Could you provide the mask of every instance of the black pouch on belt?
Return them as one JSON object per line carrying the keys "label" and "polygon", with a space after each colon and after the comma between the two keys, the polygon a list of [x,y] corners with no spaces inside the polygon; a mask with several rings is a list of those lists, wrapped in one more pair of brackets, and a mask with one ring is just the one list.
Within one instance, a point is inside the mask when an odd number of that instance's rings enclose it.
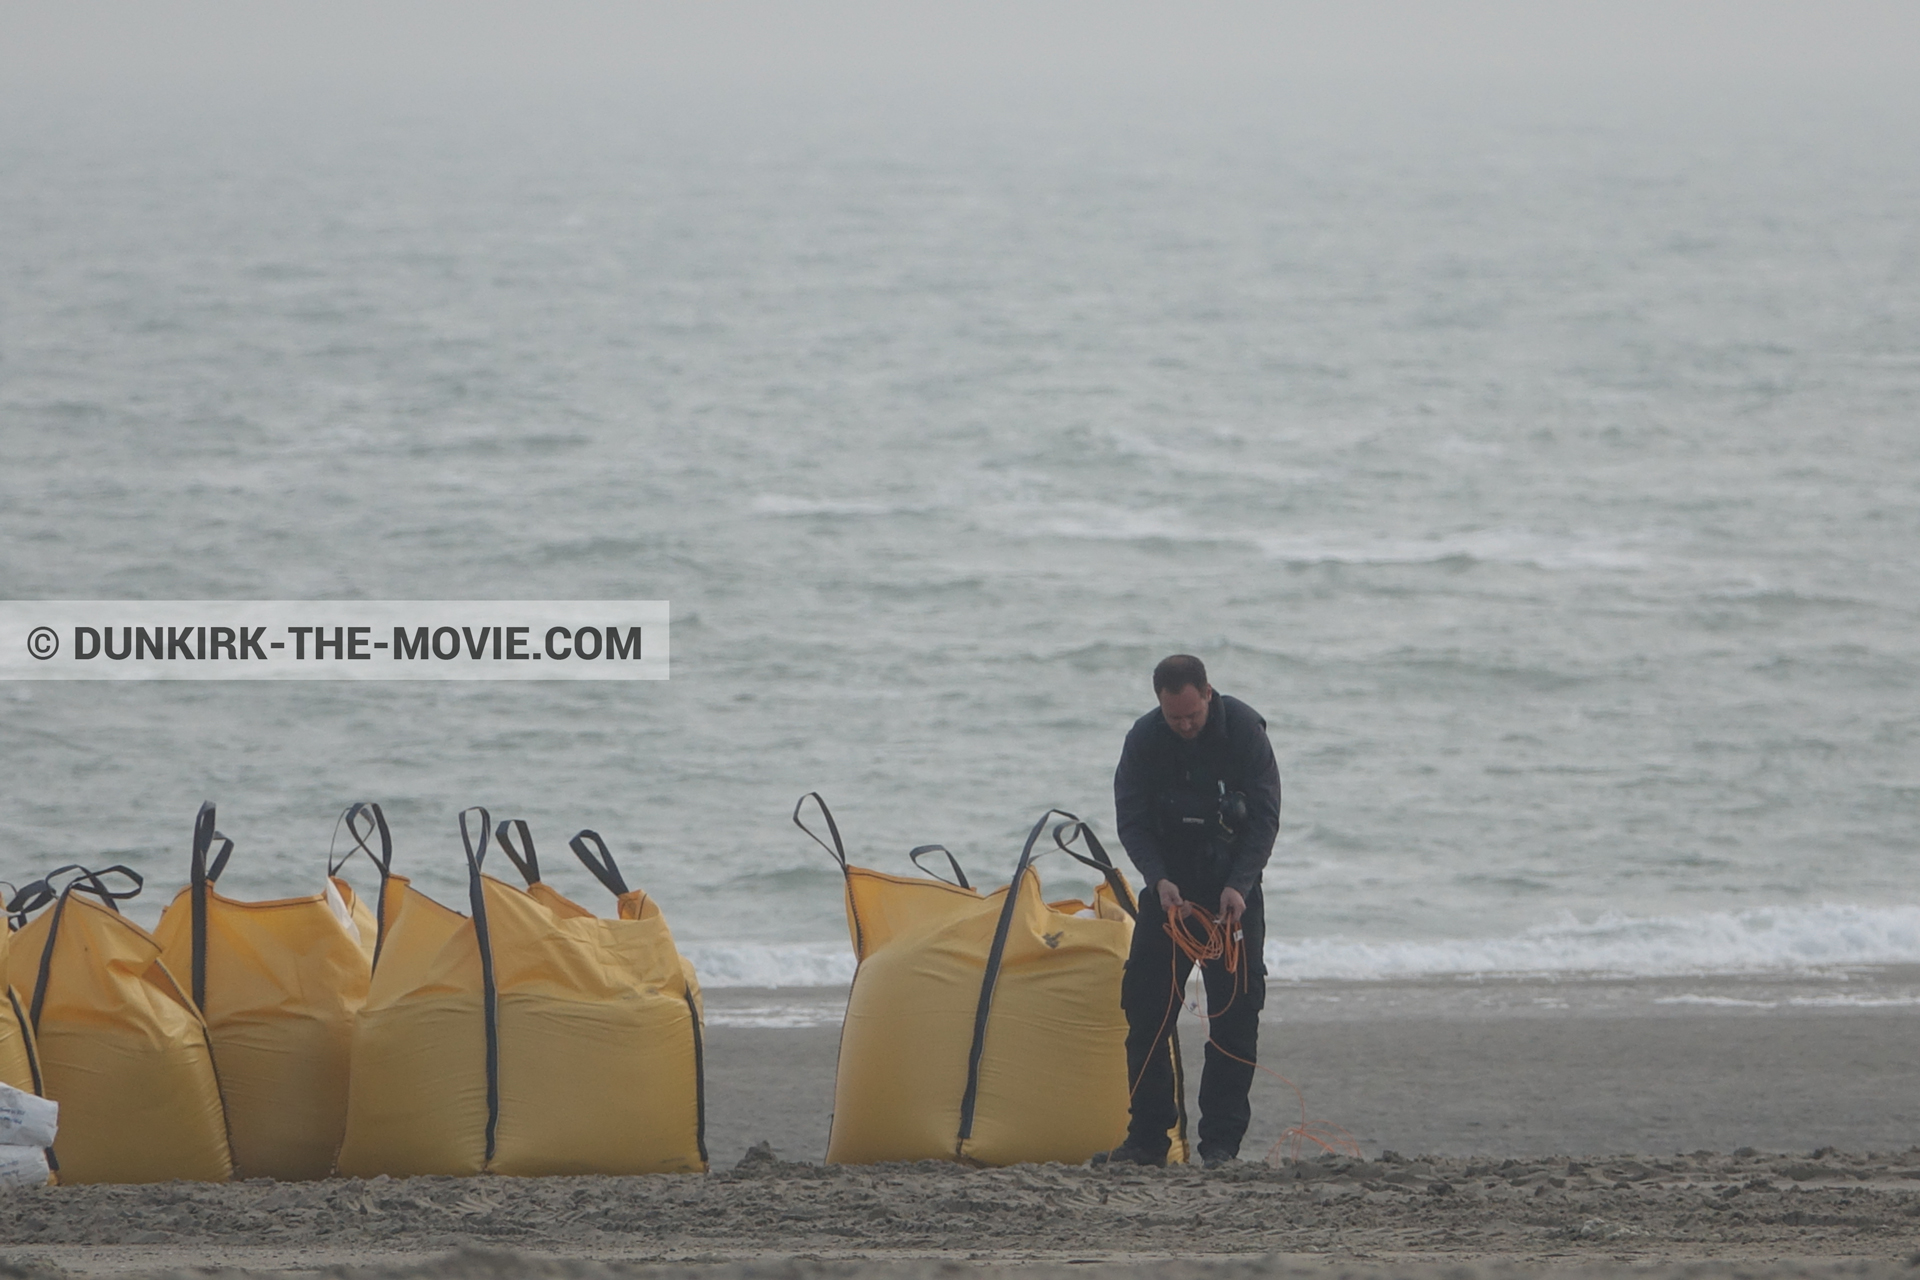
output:
{"label": "black pouch on belt", "polygon": [[1218,834],[1216,825],[1220,809],[1220,791],[1217,785],[1190,783],[1175,786],[1162,793],[1160,805],[1160,826],[1163,837],[1182,846],[1195,847]]}

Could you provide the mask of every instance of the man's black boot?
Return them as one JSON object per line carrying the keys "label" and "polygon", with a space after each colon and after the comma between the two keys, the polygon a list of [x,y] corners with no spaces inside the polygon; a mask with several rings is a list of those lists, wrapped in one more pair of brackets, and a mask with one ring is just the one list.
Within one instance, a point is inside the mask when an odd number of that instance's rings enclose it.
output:
{"label": "man's black boot", "polygon": [[1155,1151],[1135,1143],[1131,1138],[1121,1145],[1109,1151],[1096,1153],[1089,1162],[1092,1167],[1115,1165],[1132,1165],[1152,1167],[1165,1167],[1167,1160],[1166,1149]]}

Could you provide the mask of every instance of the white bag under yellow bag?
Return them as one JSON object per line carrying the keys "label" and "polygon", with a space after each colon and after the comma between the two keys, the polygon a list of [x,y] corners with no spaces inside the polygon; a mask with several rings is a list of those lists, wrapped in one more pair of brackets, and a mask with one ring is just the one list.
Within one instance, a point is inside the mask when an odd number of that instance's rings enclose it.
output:
{"label": "white bag under yellow bag", "polygon": [[50,1167],[45,1148],[0,1145],[0,1190],[12,1187],[45,1186],[51,1181]]}
{"label": "white bag under yellow bag", "polygon": [[[602,920],[549,892],[535,896],[482,872],[492,821],[483,808],[460,814],[469,874],[468,915],[452,911],[415,890],[399,875],[389,878],[385,941],[354,1034],[346,1139],[337,1165],[342,1175],[619,1174],[702,1171],[700,1038],[697,1002],[663,919],[642,894],[622,898],[633,919]],[[478,842],[469,831],[469,815],[478,817]]]}
{"label": "white bag under yellow bag", "polygon": [[0,1083],[0,1147],[21,1147],[48,1148],[55,1144],[58,1126],[58,1104],[49,1099]]}
{"label": "white bag under yellow bag", "polygon": [[[329,858],[327,879],[320,894],[252,903],[224,896],[215,887],[235,846],[215,829],[215,806],[203,804],[196,819],[188,885],[177,894],[154,931],[166,965],[184,980],[211,1033],[238,1176],[291,1180],[324,1178],[330,1174],[344,1134],[353,1021],[367,994],[379,923]],[[355,804],[337,822],[383,871],[391,864],[391,836],[378,804]],[[382,848],[377,855],[366,841],[376,832]]]}
{"label": "white bag under yellow bag", "polygon": [[56,1141],[58,1106],[55,1102],[0,1082],[0,1189],[15,1186],[45,1186],[51,1180],[47,1152]]}
{"label": "white bag under yellow bag", "polygon": [[[849,930],[858,963],[843,1027],[827,1160],[836,1164],[945,1159],[981,1165],[1047,1162],[1080,1163],[1125,1139],[1129,1107],[1121,978],[1132,935],[1134,901],[1125,881],[1096,843],[1097,858],[1073,853],[1062,833],[1081,824],[1072,815],[1050,810],[1032,828],[1008,886],[985,895],[972,888],[949,852],[956,882],[890,875],[849,864],[836,822],[817,793],[808,793],[795,808],[794,821],[832,854],[844,873]],[[1057,815],[1056,843],[1103,875],[1093,902],[1047,902],[1033,865],[1035,843]],[[809,798],[819,806],[832,840],[830,846],[800,820]],[[1184,1110],[1169,1159],[1185,1160]],[[910,855],[914,861],[944,848],[924,845]]]}

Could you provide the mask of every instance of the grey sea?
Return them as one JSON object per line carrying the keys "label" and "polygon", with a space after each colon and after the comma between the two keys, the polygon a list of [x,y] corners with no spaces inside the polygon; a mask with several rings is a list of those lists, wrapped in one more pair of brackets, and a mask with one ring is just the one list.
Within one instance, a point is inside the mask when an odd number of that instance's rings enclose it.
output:
{"label": "grey sea", "polygon": [[[712,988],[831,986],[851,974],[837,870],[788,820],[802,792],[825,795],[858,862],[904,873],[910,845],[944,842],[980,882],[1005,876],[1031,823],[1057,806],[1112,834],[1111,769],[1158,657],[1186,650],[1268,718],[1286,786],[1282,834],[1266,878],[1275,979],[1308,982],[1496,974],[1636,975],[1676,1013],[1718,1001],[1915,1004],[1920,953],[1920,429],[1920,118],[1835,91],[1643,104],[1626,91],[1518,108],[1495,93],[1341,102],[1251,91],[1184,97],[604,90],[416,95],[13,93],[0,117],[0,596],[15,599],[662,599],[672,603],[672,680],[650,684],[17,684],[0,689],[0,879],[19,883],[63,862],[128,863],[148,878],[134,915],[150,921],[182,880],[194,811],[210,798],[238,848],[225,884],[239,897],[313,892],[343,806],[378,799],[394,824],[398,869],[457,903],[465,870],[453,815],[468,804],[528,820],[559,885],[596,901],[565,840],[591,826],[660,903]],[[1774,975],[1768,996],[1728,994],[1705,976]],[[1040,864],[1050,887],[1087,883],[1059,857]]]}

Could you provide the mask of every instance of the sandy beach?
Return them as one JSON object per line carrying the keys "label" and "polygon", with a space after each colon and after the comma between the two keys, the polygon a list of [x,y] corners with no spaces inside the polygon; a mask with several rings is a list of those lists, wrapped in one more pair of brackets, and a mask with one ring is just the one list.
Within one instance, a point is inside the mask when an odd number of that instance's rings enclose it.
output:
{"label": "sandy beach", "polygon": [[1845,1004],[1834,1004],[1833,980],[1733,979],[1298,984],[1274,990],[1264,1057],[1304,1087],[1311,1117],[1348,1128],[1366,1156],[1267,1165],[1264,1150],[1300,1113],[1289,1091],[1269,1080],[1256,1088],[1256,1123],[1239,1168],[1104,1171],[1051,1165],[982,1171],[935,1163],[864,1168],[823,1167],[842,992],[721,990],[710,994],[708,1136],[714,1172],[705,1178],[428,1179],[44,1189],[9,1195],[0,1209],[0,1275],[234,1271],[425,1276],[694,1274],[916,1276],[1010,1266],[1041,1274],[1428,1276],[1676,1268],[1675,1275],[1907,1274],[1920,1246],[1920,1020],[1905,1002],[1917,975],[1886,971],[1848,975]]}
{"label": "sandy beach", "polygon": [[528,1258],[639,1265],[789,1264],[784,1270],[722,1269],[723,1274],[795,1274],[793,1260],[866,1265],[855,1273],[922,1276],[969,1264],[1071,1266],[1079,1275],[1174,1259],[1236,1273],[1274,1274],[1275,1262],[1307,1260],[1342,1275],[1354,1268],[1443,1276],[1462,1263],[1541,1270],[1686,1262],[1876,1261],[1903,1268],[1920,1236],[1920,1149],[1896,1156],[1695,1156],[1660,1159],[1314,1161],[1291,1167],[1104,1171],[1050,1165],[975,1171],[938,1163],[852,1168],[795,1165],[760,1156],[704,1178],[423,1179],[36,1190],[8,1200],[4,1275],[67,1271],[95,1274],[188,1270],[305,1271],[368,1266],[411,1275],[436,1256],[476,1247],[513,1251],[522,1262],[468,1260],[479,1274],[501,1265],[517,1275]]}
{"label": "sandy beach", "polygon": [[[1402,983],[1306,983],[1273,985],[1263,1020],[1262,1060],[1302,1087],[1311,1118],[1344,1126],[1366,1152],[1517,1158],[1720,1151],[1808,1152],[1826,1145],[1855,1152],[1902,1151],[1920,1140],[1920,1005],[1920,970],[1886,969],[1799,978],[1700,977],[1632,980],[1442,979]],[[708,1137],[715,1168],[727,1167],[751,1145],[766,1140],[784,1160],[819,1160],[826,1149],[842,992],[761,992],[735,989],[709,995]],[[1254,1084],[1255,1119],[1241,1156],[1256,1161],[1299,1115],[1299,1103],[1286,1087],[1263,1075]],[[1183,1048],[1194,1075],[1204,1042],[1198,1019],[1182,1016]],[[778,1028],[737,1025],[776,1018],[817,1020],[814,1025]]]}

